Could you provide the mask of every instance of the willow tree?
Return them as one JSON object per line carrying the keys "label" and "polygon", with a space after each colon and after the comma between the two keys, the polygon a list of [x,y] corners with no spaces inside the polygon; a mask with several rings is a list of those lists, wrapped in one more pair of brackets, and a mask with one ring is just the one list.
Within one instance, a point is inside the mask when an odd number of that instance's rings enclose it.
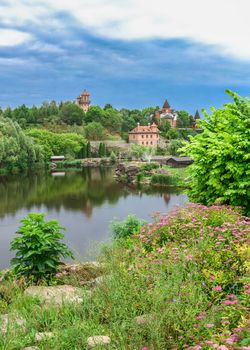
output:
{"label": "willow tree", "polygon": [[248,214],[250,211],[250,99],[241,97],[235,93],[227,90],[227,92],[233,99],[232,103],[225,104],[223,108],[216,109],[212,107],[212,113],[209,117],[208,112],[204,111],[205,120],[200,121],[200,127],[204,130],[201,134],[190,138],[190,143],[185,146],[182,150],[185,154],[189,155],[194,161],[190,168],[191,175],[189,195],[191,200],[209,205],[216,203],[246,207]]}

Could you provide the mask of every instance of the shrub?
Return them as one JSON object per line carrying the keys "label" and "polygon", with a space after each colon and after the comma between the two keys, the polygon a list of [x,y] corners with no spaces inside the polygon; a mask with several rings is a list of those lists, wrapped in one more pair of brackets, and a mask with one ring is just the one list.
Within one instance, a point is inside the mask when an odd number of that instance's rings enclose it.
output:
{"label": "shrub", "polygon": [[149,163],[142,165],[141,170],[144,171],[150,171],[156,169],[157,169],[159,168],[159,164],[157,163]]}
{"label": "shrub", "polygon": [[112,151],[110,155],[110,159],[111,163],[116,163],[117,162],[117,158],[116,154]]}
{"label": "shrub", "polygon": [[183,141],[181,140],[171,140],[168,146],[168,152],[170,155],[177,156],[180,154],[180,150],[183,146]]}
{"label": "shrub", "polygon": [[245,207],[250,214],[249,200],[250,196],[250,99],[241,97],[234,93],[228,91],[228,94],[234,99],[234,103],[226,104],[222,109],[212,109],[212,114],[210,117],[205,111],[204,113],[207,119],[200,122],[203,133],[191,138],[191,143],[183,148],[183,152],[191,157],[194,161],[190,168],[191,176],[191,188],[188,194],[193,201],[202,203],[208,205],[215,203],[226,204]]}
{"label": "shrub", "polygon": [[14,272],[18,278],[19,277],[23,276],[36,282],[42,279],[46,280],[53,276],[57,272],[60,262],[60,258],[73,257],[72,253],[65,244],[60,241],[65,237],[61,231],[65,228],[58,225],[57,221],[53,220],[45,222],[43,214],[31,213],[21,220],[22,224],[16,233],[20,235],[20,236],[13,239],[11,243],[11,250],[16,251],[16,256],[11,261]]}
{"label": "shrub", "polygon": [[128,215],[128,216],[124,221],[120,222],[116,221],[118,220],[113,220],[111,224],[111,230],[115,238],[125,238],[129,236],[139,232],[140,228],[147,222],[139,219],[134,215]]}

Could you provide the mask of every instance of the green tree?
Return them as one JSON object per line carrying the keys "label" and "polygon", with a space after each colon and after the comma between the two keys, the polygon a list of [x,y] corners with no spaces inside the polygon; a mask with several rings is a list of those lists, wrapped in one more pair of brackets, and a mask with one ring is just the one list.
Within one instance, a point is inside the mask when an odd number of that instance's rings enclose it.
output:
{"label": "green tree", "polygon": [[85,123],[90,123],[94,122],[101,123],[104,117],[105,113],[99,106],[90,106],[90,107],[84,117],[84,118]]}
{"label": "green tree", "polygon": [[121,132],[122,122],[123,124],[122,116],[118,111],[112,108],[107,108],[109,109],[106,109],[102,116],[101,121],[102,124],[109,132],[114,133],[119,133]]}
{"label": "green tree", "polygon": [[101,140],[105,139],[106,134],[105,129],[100,123],[96,122],[92,122],[87,125],[86,124],[85,130],[86,138],[89,140]]}
{"label": "green tree", "polygon": [[70,102],[63,104],[63,105],[60,111],[59,115],[62,121],[67,124],[71,125],[75,124],[80,125],[82,125],[84,118],[84,113],[82,109],[76,104],[71,102]]}
{"label": "green tree", "polygon": [[69,158],[74,158],[78,155],[82,148],[85,142],[84,138],[80,135],[72,133],[64,133],[60,134],[51,132],[44,129],[30,129],[25,133],[29,136],[33,138],[36,144],[41,146],[43,150],[46,160],[49,161],[50,157],[54,155],[63,155]]}
{"label": "green tree", "polygon": [[168,132],[165,134],[166,136],[169,140],[173,139],[177,139],[179,137],[179,133],[177,129],[175,128],[170,128]]}
{"label": "green tree", "polygon": [[90,142],[88,142],[86,148],[86,156],[87,158],[91,158],[91,147]]}
{"label": "green tree", "polygon": [[246,207],[248,212],[250,212],[250,206],[249,202],[250,194],[250,102],[249,98],[243,98],[230,91],[226,92],[234,99],[234,103],[229,103],[220,109],[212,108],[212,115],[210,116],[204,111],[205,116],[207,120],[201,120],[201,126],[204,132],[191,138],[191,142],[184,147],[183,151],[193,159],[194,163],[190,166],[191,178],[191,188],[189,192],[191,200],[209,205],[216,203],[223,203],[238,206]]}
{"label": "green tree", "polygon": [[18,123],[11,120],[7,118],[0,117],[0,166],[5,167],[11,169],[15,167],[20,168],[25,168],[30,167],[34,164],[43,162],[43,152],[41,147],[37,145],[33,142],[32,138],[26,136],[21,128]]}
{"label": "green tree", "polygon": [[178,110],[177,122],[177,124],[176,122],[178,128],[187,128],[191,127],[190,117],[188,112],[183,110],[179,111]]}
{"label": "green tree", "polygon": [[176,156],[180,155],[180,150],[183,146],[183,142],[185,141],[181,140],[177,139],[178,140],[171,140],[168,146],[168,153],[171,155]]}

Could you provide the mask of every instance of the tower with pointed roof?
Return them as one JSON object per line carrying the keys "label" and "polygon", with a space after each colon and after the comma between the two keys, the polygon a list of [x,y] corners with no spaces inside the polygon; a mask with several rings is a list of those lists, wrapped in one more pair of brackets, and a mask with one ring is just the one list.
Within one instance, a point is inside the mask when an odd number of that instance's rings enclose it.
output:
{"label": "tower with pointed roof", "polygon": [[161,111],[164,113],[170,113],[171,112],[171,108],[169,103],[167,99],[166,99],[164,103]]}
{"label": "tower with pointed roof", "polygon": [[90,95],[89,93],[85,88],[81,95],[77,97],[76,102],[83,110],[86,113],[88,110],[91,102],[90,101]]}

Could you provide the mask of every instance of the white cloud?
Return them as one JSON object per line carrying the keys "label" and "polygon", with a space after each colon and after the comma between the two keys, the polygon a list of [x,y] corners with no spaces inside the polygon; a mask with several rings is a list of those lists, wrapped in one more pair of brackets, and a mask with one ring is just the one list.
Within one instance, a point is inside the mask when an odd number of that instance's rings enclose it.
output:
{"label": "white cloud", "polygon": [[[95,34],[114,39],[122,40],[153,39],[184,39],[192,42],[206,44],[214,50],[229,56],[246,60],[250,60],[250,46],[249,42],[250,32],[249,18],[250,8],[250,0],[244,0],[129,0],[39,0],[35,2],[30,0],[8,0],[9,7],[0,7],[0,19],[7,23],[18,21],[22,23],[30,21],[42,25],[46,14],[52,19],[55,13],[62,11],[72,16],[80,26],[91,31]],[[52,24],[66,27],[70,24],[57,20]]]}
{"label": "white cloud", "polygon": [[31,34],[24,32],[16,30],[8,29],[0,29],[0,46],[14,46],[23,44],[23,43],[28,41],[31,40],[32,36]]}

